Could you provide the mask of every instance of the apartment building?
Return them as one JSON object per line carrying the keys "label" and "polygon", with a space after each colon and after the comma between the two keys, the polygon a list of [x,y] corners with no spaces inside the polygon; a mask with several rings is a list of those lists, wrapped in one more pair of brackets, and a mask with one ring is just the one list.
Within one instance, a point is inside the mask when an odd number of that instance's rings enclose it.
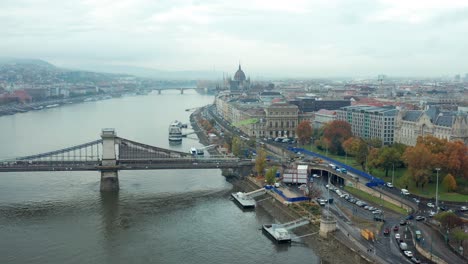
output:
{"label": "apartment building", "polygon": [[351,124],[352,131],[353,135],[366,139],[380,139],[383,145],[389,145],[394,143],[395,119],[398,111],[394,106],[384,107],[379,107],[364,105],[357,105],[355,106],[351,106],[343,107],[336,111],[337,113],[337,120],[344,120]]}

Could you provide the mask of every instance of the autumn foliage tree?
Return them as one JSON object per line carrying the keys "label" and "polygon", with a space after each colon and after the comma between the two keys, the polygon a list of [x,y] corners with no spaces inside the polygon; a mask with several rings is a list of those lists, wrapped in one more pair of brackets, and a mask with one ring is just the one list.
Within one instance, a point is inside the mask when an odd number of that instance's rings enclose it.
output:
{"label": "autumn foliage tree", "polygon": [[277,170],[277,168],[275,167],[271,167],[273,168],[268,169],[265,175],[265,179],[267,183],[267,184],[272,185],[275,183],[275,178]]}
{"label": "autumn foliage tree", "polygon": [[455,178],[449,172],[444,178],[442,183],[447,189],[447,191],[455,191],[457,188],[457,184]]}
{"label": "autumn foliage tree", "polygon": [[369,159],[373,167],[380,168],[384,170],[385,170],[385,175],[387,178],[389,170],[392,169],[395,165],[398,166],[401,161],[400,157],[401,153],[397,150],[399,149],[389,146],[385,146],[383,147],[378,149],[376,155],[370,155]]}
{"label": "autumn foliage tree", "polygon": [[[428,135],[429,136],[419,137],[415,147],[408,147],[405,153],[405,157],[410,157],[409,153],[417,151],[418,150],[425,149],[424,153],[419,153],[424,155],[419,157],[417,153],[413,159],[405,159],[406,162],[411,172],[415,170],[419,171],[423,170],[422,166],[426,166],[427,170],[432,170],[440,167],[442,172],[451,174],[456,184],[458,177],[463,177],[468,180],[468,147],[462,141],[449,142],[445,139],[441,139]],[[434,180],[435,176],[432,172],[432,179]],[[419,178],[419,176],[413,175],[414,177]]]}
{"label": "autumn foliage tree", "polygon": [[340,154],[344,154],[344,150],[342,146],[343,142],[352,136],[351,126],[348,122],[340,120],[335,120],[326,124],[324,128],[323,134],[323,138],[329,142],[329,149],[331,153]]}
{"label": "autumn foliage tree", "polygon": [[445,211],[447,212],[442,212],[434,216],[434,218],[440,222],[442,226],[449,229],[460,226],[463,224],[463,220],[454,213],[450,211]]}
{"label": "autumn foliage tree", "polygon": [[407,148],[403,156],[403,159],[408,166],[409,172],[418,188],[420,183],[422,186],[429,181],[429,177],[431,176],[432,170],[434,167],[432,165],[432,155],[429,149],[425,145],[421,144],[417,144],[416,146]]}
{"label": "autumn foliage tree", "polygon": [[265,150],[264,150],[261,148],[257,150],[257,153],[255,161],[255,167],[257,174],[258,175],[262,175],[264,170],[265,170],[266,164],[266,155],[267,157]]}
{"label": "autumn foliage tree", "polygon": [[298,141],[303,145],[310,142],[310,139],[312,135],[313,131],[313,130],[312,126],[310,122],[311,121],[305,120],[301,122],[300,122],[296,129],[296,134],[298,138]]}
{"label": "autumn foliage tree", "polygon": [[241,154],[241,150],[243,145],[243,141],[238,137],[233,137],[231,143],[231,149],[232,153],[236,156],[240,156]]}
{"label": "autumn foliage tree", "polygon": [[354,156],[356,160],[356,162],[357,162],[361,165],[362,169],[364,169],[364,165],[368,154],[368,149],[367,145],[365,141],[358,137],[350,137],[342,143],[342,146],[347,155]]}
{"label": "autumn foliage tree", "polygon": [[454,142],[446,142],[446,147],[443,153],[440,157],[443,163],[441,167],[445,170],[453,175],[463,177],[468,180],[468,146],[464,144],[464,143],[460,141]]}

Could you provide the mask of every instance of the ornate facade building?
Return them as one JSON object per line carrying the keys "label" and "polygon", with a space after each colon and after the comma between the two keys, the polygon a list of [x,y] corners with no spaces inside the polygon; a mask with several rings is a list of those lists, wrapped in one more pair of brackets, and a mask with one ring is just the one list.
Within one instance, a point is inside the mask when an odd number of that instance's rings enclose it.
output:
{"label": "ornate facade building", "polygon": [[296,105],[281,102],[277,103],[272,103],[266,106],[259,100],[250,100],[242,99],[228,95],[221,95],[216,97],[215,103],[217,111],[223,118],[237,127],[250,137],[261,138],[268,138],[285,137],[296,138],[296,129],[299,123],[305,120],[312,122],[313,117],[313,113],[301,113]]}
{"label": "ornate facade building", "polygon": [[395,132],[395,142],[396,142],[411,146],[415,146],[419,136],[431,135],[438,138],[453,141],[460,140],[467,144],[468,144],[468,116],[466,113],[449,111],[441,111],[436,107],[431,107],[427,110],[403,110],[399,112],[396,119]]}
{"label": "ornate facade building", "polygon": [[242,69],[240,64],[239,63],[239,67],[235,74],[233,79],[229,78],[226,80],[225,78],[225,84],[226,82],[229,86],[229,90],[232,92],[248,90],[250,87],[250,77],[247,78],[243,70]]}
{"label": "ornate facade building", "polygon": [[295,138],[297,125],[304,120],[313,121],[313,113],[304,112],[296,105],[290,103],[286,103],[283,95],[279,92],[271,91],[255,93],[248,93],[251,86],[250,78],[247,78],[240,65],[234,76],[234,79],[229,78],[225,79],[225,85],[229,84],[229,91],[220,92],[215,99],[216,110],[219,115],[246,134],[251,137],[260,138],[269,138],[284,137]]}

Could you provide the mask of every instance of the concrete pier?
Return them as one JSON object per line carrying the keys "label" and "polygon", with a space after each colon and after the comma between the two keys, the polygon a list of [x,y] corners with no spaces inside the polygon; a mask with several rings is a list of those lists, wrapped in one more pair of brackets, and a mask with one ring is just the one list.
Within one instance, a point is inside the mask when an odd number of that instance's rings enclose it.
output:
{"label": "concrete pier", "polygon": [[320,221],[320,228],[319,233],[321,237],[326,238],[327,238],[328,234],[328,233],[333,232],[335,231],[337,227],[336,226],[337,220],[330,216],[322,216],[321,220]]}
{"label": "concrete pier", "polygon": [[103,192],[107,192],[118,191],[119,189],[118,171],[101,171],[101,176],[100,191]]}
{"label": "concrete pier", "polygon": [[116,134],[114,129],[110,128],[102,129],[101,137],[103,141],[102,143],[103,147],[102,146],[103,151],[102,156],[102,165],[108,168],[101,171],[101,178],[100,191],[118,191],[119,189],[118,171],[111,168],[116,166],[117,163],[116,158],[115,144]]}

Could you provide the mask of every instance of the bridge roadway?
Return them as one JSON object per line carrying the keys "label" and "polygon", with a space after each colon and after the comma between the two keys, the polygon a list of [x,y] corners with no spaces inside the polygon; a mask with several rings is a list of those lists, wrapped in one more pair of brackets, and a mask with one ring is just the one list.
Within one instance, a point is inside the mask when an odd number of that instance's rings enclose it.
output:
{"label": "bridge roadway", "polygon": [[222,169],[227,168],[236,168],[255,165],[251,160],[242,160],[235,158],[192,158],[184,159],[178,158],[176,159],[150,159],[117,160],[117,166],[102,166],[101,162],[93,161],[73,161],[69,162],[65,161],[41,161],[27,162],[17,161],[0,165],[0,172],[54,171],[85,171],[128,170],[147,170],[170,169],[211,169],[218,168]]}

